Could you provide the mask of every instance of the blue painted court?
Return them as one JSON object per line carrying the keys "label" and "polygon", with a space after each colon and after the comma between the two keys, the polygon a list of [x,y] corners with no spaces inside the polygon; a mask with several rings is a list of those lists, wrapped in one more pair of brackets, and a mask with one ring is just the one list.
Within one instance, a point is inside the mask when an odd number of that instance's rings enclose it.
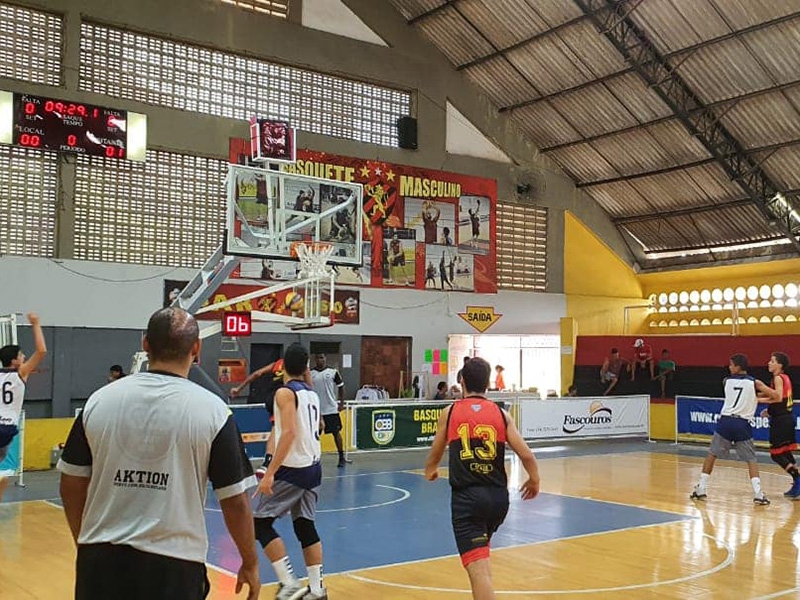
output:
{"label": "blue painted court", "polygon": [[[407,471],[349,474],[324,478],[322,487],[317,526],[323,543],[326,574],[455,555],[456,549],[450,524],[449,487],[445,477],[430,484],[421,474]],[[549,541],[583,535],[686,520],[690,518],[683,515],[604,502],[543,493],[534,501],[524,502],[512,491],[512,502],[508,517],[493,540],[493,547],[498,548]],[[239,565],[238,553],[227,533],[214,496],[209,494],[207,520],[210,543],[207,563],[235,573]],[[302,555],[288,516],[276,523],[276,528],[284,539],[295,570],[305,576]],[[276,581],[273,570],[261,553],[261,574],[263,584]]]}

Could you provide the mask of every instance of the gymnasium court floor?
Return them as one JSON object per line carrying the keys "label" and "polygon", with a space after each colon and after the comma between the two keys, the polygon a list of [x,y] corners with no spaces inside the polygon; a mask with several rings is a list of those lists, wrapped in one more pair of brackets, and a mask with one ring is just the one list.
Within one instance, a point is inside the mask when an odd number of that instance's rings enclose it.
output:
{"label": "gymnasium court floor", "polygon": [[[782,498],[791,481],[763,456],[762,480],[773,505],[759,508],[751,503],[751,490],[744,466],[733,461],[719,461],[711,478],[708,502],[695,504],[688,498],[706,450],[702,447],[628,442],[620,443],[591,443],[533,448],[541,462],[542,492],[536,500],[522,503],[514,492],[509,517],[492,542],[494,583],[500,598],[698,598],[743,599],[800,598],[797,555],[800,544],[800,504]],[[355,454],[355,463],[344,470],[336,469],[333,457],[326,455],[318,525],[325,552],[324,576],[331,598],[405,600],[470,598],[468,581],[457,557],[449,522],[449,492],[444,468],[438,482],[426,483],[421,470],[425,452]],[[54,472],[27,474],[27,489],[10,488],[0,512],[0,599],[65,599],[71,597],[74,550],[57,496],[58,478]],[[237,555],[212,494],[208,494],[207,519],[213,600],[235,598],[231,573],[237,569]],[[262,555],[262,598],[274,598],[274,574]],[[288,521],[277,528],[288,537],[295,570],[305,573]],[[515,460],[508,463],[512,481],[520,481],[519,465]]]}

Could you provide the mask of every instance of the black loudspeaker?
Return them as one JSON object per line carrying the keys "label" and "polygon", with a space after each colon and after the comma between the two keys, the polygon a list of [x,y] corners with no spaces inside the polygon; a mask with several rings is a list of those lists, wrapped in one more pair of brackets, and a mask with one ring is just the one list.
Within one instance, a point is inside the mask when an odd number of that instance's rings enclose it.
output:
{"label": "black loudspeaker", "polygon": [[409,149],[416,150],[418,147],[417,132],[417,119],[409,116],[403,116],[398,119],[397,123],[399,147],[403,149]]}

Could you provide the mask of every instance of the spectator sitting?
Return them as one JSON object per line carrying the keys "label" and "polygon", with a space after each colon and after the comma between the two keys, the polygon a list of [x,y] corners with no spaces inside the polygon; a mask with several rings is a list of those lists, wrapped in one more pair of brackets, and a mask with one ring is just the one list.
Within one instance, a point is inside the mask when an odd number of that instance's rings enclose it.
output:
{"label": "spectator sitting", "polygon": [[568,389],[568,391],[566,395],[566,397],[577,397],[578,395],[578,390],[576,385],[571,385]]}
{"label": "spectator sitting", "polygon": [[609,357],[605,359],[600,374],[603,385],[609,384],[602,395],[609,395],[619,382],[623,369],[630,369],[630,363],[624,358],[620,357],[618,348],[612,348]]}
{"label": "spectator sitting", "polygon": [[666,387],[667,381],[672,381],[676,370],[676,365],[675,361],[671,359],[670,354],[668,349],[664,349],[661,354],[661,358],[658,364],[658,370],[659,374],[657,378],[660,381],[661,393],[662,398],[666,397]]}
{"label": "spectator sitting", "polygon": [[447,399],[447,383],[443,381],[438,383],[437,390],[434,400],[443,400]]}
{"label": "spectator sitting", "polygon": [[635,340],[634,347],[634,360],[631,372],[631,381],[635,381],[636,372],[640,367],[647,370],[649,364],[649,371],[651,380],[655,379],[653,355],[651,346],[644,343],[643,339],[640,338]]}

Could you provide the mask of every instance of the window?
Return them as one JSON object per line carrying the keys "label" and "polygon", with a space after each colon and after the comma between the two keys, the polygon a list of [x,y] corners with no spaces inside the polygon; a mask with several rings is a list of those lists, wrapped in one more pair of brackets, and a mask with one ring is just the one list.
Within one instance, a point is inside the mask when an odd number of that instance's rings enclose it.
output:
{"label": "window", "polygon": [[266,14],[277,17],[286,18],[288,14],[288,8],[289,0],[221,0],[222,2],[245,9]]}
{"label": "window", "polygon": [[55,248],[55,223],[58,183],[57,176],[57,153],[39,150],[0,145],[0,254],[9,254],[48,257],[53,257]]}
{"label": "window", "polygon": [[498,287],[502,289],[545,291],[546,285],[546,251],[547,229],[547,209],[519,204],[497,203],[497,257]]}
{"label": "window", "polygon": [[61,35],[62,25],[60,17],[47,13],[0,3],[0,76],[35,83],[54,85],[61,85]]}
{"label": "window", "polygon": [[78,155],[76,174],[74,254],[77,259],[170,266],[200,267],[222,242],[225,212],[225,197],[224,180],[228,168],[224,161],[160,151],[148,151],[146,163],[139,163]]}
{"label": "window", "polygon": [[161,106],[243,120],[255,115],[288,120],[299,130],[388,146],[398,146],[397,118],[410,114],[411,97],[409,93],[201,47],[87,23],[82,23],[79,89]]}

